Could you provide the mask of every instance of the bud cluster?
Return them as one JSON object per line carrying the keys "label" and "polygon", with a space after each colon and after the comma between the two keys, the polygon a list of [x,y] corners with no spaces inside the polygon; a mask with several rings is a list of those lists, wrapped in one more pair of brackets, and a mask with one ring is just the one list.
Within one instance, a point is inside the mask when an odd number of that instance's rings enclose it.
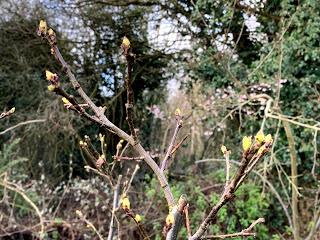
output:
{"label": "bud cluster", "polygon": [[105,158],[105,155],[103,154],[101,155],[100,155],[96,162],[96,165],[99,170],[106,161]]}
{"label": "bud cluster", "polygon": [[121,208],[126,211],[129,211],[131,208],[131,204],[129,198],[125,195],[121,197],[120,202]]}
{"label": "bud cluster", "polygon": [[49,82],[48,89],[50,91],[56,91],[54,90],[60,86],[59,78],[57,74],[55,73],[49,72],[51,71],[46,70],[45,72],[46,78]]}
{"label": "bud cluster", "polygon": [[46,21],[42,20],[41,19],[38,26],[37,35],[47,39],[50,45],[55,45],[56,43],[56,35],[53,29],[49,28],[51,29],[47,30],[48,28]]}
{"label": "bud cluster", "polygon": [[121,139],[116,146],[117,151],[120,151],[122,149],[123,145],[122,145],[124,141],[125,140]]}
{"label": "bud cluster", "polygon": [[255,135],[254,140],[256,141],[252,142],[252,138],[251,136],[247,136],[243,137],[242,141],[242,145],[243,151],[244,156],[253,156],[253,154],[257,154],[258,157],[262,157],[265,153],[267,153],[272,145],[273,141],[271,134],[269,134],[265,136],[263,132],[261,130]]}
{"label": "bud cluster", "polygon": [[0,114],[0,119],[2,119],[9,116],[15,112],[15,107],[12,108],[8,111],[6,111]]}

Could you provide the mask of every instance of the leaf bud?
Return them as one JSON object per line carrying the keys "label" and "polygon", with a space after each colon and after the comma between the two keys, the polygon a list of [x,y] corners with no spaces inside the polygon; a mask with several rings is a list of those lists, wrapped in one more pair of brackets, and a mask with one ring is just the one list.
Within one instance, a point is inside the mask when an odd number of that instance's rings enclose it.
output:
{"label": "leaf bud", "polygon": [[13,114],[15,111],[15,107],[14,107],[10,109],[9,112],[11,114]]}
{"label": "leaf bud", "polygon": [[51,84],[49,85],[48,85],[47,89],[50,91],[54,91],[56,87],[54,86],[56,85]]}
{"label": "leaf bud", "polygon": [[125,196],[121,198],[120,202],[122,209],[126,210],[130,210],[130,202],[128,197]]}
{"label": "leaf bud", "polygon": [[263,143],[265,137],[263,132],[262,131],[261,129],[256,135],[255,138],[258,143],[261,144]]}
{"label": "leaf bud", "polygon": [[142,217],[138,214],[136,214],[134,218],[137,223],[140,223],[142,221]]}
{"label": "leaf bud", "polygon": [[78,215],[79,217],[83,217],[83,213],[79,210],[77,210],[75,211],[76,215]]}
{"label": "leaf bud", "polygon": [[165,221],[166,223],[166,225],[172,225],[174,222],[174,216],[172,212],[170,212],[167,216]]}
{"label": "leaf bud", "polygon": [[46,21],[42,20],[41,19],[38,27],[38,32],[41,34],[46,34],[47,30],[47,25]]}
{"label": "leaf bud", "polygon": [[251,135],[250,137],[246,136],[244,138],[243,136],[242,143],[242,147],[244,152],[246,152],[250,149],[252,142]]}
{"label": "leaf bud", "polygon": [[227,150],[226,146],[222,145],[221,148],[221,150],[224,155],[227,154],[228,150]]}
{"label": "leaf bud", "polygon": [[60,100],[62,100],[64,104],[69,104],[70,103],[68,99],[64,97]]}
{"label": "leaf bud", "polygon": [[130,48],[130,41],[129,40],[126,36],[123,38],[122,45],[124,48]]}

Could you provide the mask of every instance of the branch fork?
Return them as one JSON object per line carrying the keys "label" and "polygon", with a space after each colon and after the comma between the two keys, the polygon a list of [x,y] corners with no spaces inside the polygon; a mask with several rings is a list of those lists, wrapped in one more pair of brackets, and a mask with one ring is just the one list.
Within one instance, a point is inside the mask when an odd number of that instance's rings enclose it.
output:
{"label": "branch fork", "polygon": [[[51,48],[51,52],[61,65],[73,86],[88,108],[94,112],[93,116],[87,113],[84,109],[82,105],[79,105],[75,98],[63,91],[58,82],[53,79],[48,79],[53,86],[52,91],[66,98],[72,105],[77,110],[78,114],[114,133],[131,145],[138,154],[139,158],[143,159],[149,166],[155,174],[162,188],[170,210],[174,220],[170,222],[166,232],[166,240],[176,240],[184,218],[184,214],[186,217],[186,223],[188,231],[188,240],[197,240],[203,238],[208,226],[216,216],[220,208],[235,197],[235,192],[246,177],[257,163],[269,150],[272,143],[272,138],[265,137],[260,134],[256,144],[253,145],[249,144],[249,148],[244,149],[244,151],[240,166],[233,178],[229,181],[229,177],[227,177],[225,189],[216,205],[211,210],[194,235],[191,235],[190,225],[188,215],[188,208],[187,201],[185,196],[181,196],[177,205],[164,174],[168,161],[177,149],[187,137],[188,135],[175,146],[177,135],[183,124],[182,118],[180,110],[176,112],[176,127],[169,146],[160,168],[154,160],[144,148],[140,145],[134,126],[133,98],[132,81],[132,67],[134,60],[134,56],[131,52],[131,47],[129,39],[124,37],[121,47],[127,62],[127,68],[125,81],[127,92],[126,117],[131,135],[128,134],[114,124],[105,116],[102,108],[96,106],[95,104],[84,91],[61,54],[58,47],[55,34],[52,30],[47,31],[47,26],[45,22],[41,20],[38,31],[38,35],[47,40]],[[241,232],[243,237],[249,235],[251,230],[255,224],[262,222],[262,219]],[[96,155],[95,151],[91,151],[92,155]],[[133,216],[130,211],[128,214]]]}

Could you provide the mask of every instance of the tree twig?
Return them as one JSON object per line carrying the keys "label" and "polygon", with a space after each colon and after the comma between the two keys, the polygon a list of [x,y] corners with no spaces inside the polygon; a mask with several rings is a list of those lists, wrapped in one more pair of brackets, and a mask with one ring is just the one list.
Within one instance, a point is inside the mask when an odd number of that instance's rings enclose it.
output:
{"label": "tree twig", "polygon": [[227,187],[229,183],[230,175],[230,151],[225,148],[227,147],[223,146],[222,149],[223,149],[223,153],[225,158],[226,166],[226,178],[225,187]]}
{"label": "tree twig", "polygon": [[14,107],[9,110],[1,113],[0,116],[0,120],[11,115],[15,112],[15,107]]}
{"label": "tree twig", "polygon": [[44,122],[47,120],[45,119],[36,119],[34,120],[30,120],[22,122],[19,123],[13,126],[8,128],[1,132],[0,131],[0,135],[2,135],[10,131],[11,131],[16,128],[21,126],[34,123],[39,123]]}
{"label": "tree twig", "polygon": [[169,161],[172,156],[172,151],[174,147],[174,146],[178,133],[182,126],[182,122],[180,113],[176,113],[176,126],[169,146],[165,156],[161,164],[161,171],[164,171],[167,166],[167,162]]}
{"label": "tree twig", "polygon": [[39,218],[40,224],[39,240],[44,238],[44,223],[42,215],[39,209],[38,208],[32,201],[24,192],[19,186],[13,183],[9,182],[8,182],[5,180],[1,181],[0,180],[0,185],[13,191],[17,193],[22,196],[25,200],[27,202],[28,202],[35,211]]}
{"label": "tree twig", "polygon": [[140,168],[141,167],[137,164],[135,167],[135,168],[127,185],[125,188],[124,193],[124,195],[126,195],[130,188],[133,180],[137,172]]}
{"label": "tree twig", "polygon": [[187,204],[184,210],[185,220],[185,224],[187,231],[188,238],[190,238],[192,236],[190,224],[189,213],[189,204]]}
{"label": "tree twig", "polygon": [[130,157],[122,156],[124,157],[116,156],[111,157],[115,160],[119,161],[123,160],[128,161],[126,160],[135,161],[139,161],[144,160],[144,157]]}
{"label": "tree twig", "polygon": [[109,231],[107,240],[112,240],[113,236],[113,229],[115,214],[117,207],[118,209],[119,201],[119,197],[120,185],[122,177],[122,175],[119,175],[116,186],[114,188],[114,194],[113,201],[112,214],[109,227]]}
{"label": "tree twig", "polygon": [[267,117],[268,117],[284,121],[297,125],[307,128],[317,131],[320,131],[320,127],[319,129],[318,124],[314,125],[305,124],[297,121],[291,120],[291,119],[287,117],[289,116],[278,114],[276,115],[269,113],[268,112]]}
{"label": "tree twig", "polygon": [[79,83],[76,78],[72,72],[70,67],[65,61],[55,41],[50,41],[49,37],[44,33],[45,37],[47,38],[48,42],[51,46],[52,52],[57,60],[59,62],[69,78],[71,83],[73,87],[81,97],[84,101],[92,110],[95,114],[95,117],[91,118],[91,121],[96,123],[110,131],[110,130],[121,138],[125,140],[132,145],[134,149],[138,152],[140,156],[143,156],[145,161],[155,174],[162,188],[169,207],[174,206],[175,202],[174,198],[167,181],[164,175],[156,163],[141,145],[141,144],[136,142],[135,139],[113,124],[104,114],[101,108],[97,107],[81,87]]}
{"label": "tree twig", "polygon": [[113,187],[114,185],[112,181],[111,177],[99,171],[98,170],[91,167],[87,165],[83,167],[88,171],[90,170],[95,173],[105,178],[109,181],[110,186]]}
{"label": "tree twig", "polygon": [[134,126],[134,120],[133,122],[134,112],[133,108],[134,106],[134,101],[132,85],[132,68],[134,60],[134,56],[131,52],[131,48],[129,39],[125,37],[124,36],[123,42],[121,46],[123,50],[123,53],[126,59],[127,65],[127,71],[125,79],[126,88],[127,92],[127,103],[125,104],[127,117],[126,118],[126,119],[128,123],[131,134],[133,137],[133,139],[136,143],[138,140],[137,135]]}
{"label": "tree twig", "polygon": [[177,144],[176,145],[171,152],[171,155],[175,154],[175,152],[179,149],[182,144],[190,135],[191,134],[186,134],[188,135],[185,135],[183,139]]}
{"label": "tree twig", "polygon": [[252,160],[257,158],[260,159],[267,153],[270,148],[272,144],[272,138],[269,142],[265,142],[261,145],[257,142],[250,147],[249,150],[244,151],[239,167],[233,178],[229,184],[225,188],[218,202],[211,210],[207,216],[201,224],[196,232],[189,240],[198,240],[203,236],[209,225],[215,218],[219,210],[227,203],[232,200],[235,196],[235,192],[246,177],[250,172],[252,168],[248,170],[248,166]]}
{"label": "tree twig", "polygon": [[168,231],[166,235],[166,240],[173,240],[177,239],[178,233],[180,229],[183,222],[183,216],[184,210],[187,204],[187,200],[185,195],[181,195],[178,203],[177,206],[174,207],[172,211],[174,221],[171,227]]}
{"label": "tree twig", "polygon": [[296,240],[300,239],[300,229],[299,220],[298,199],[298,178],[297,159],[297,155],[295,147],[294,138],[289,124],[287,121],[283,121],[283,124],[287,138],[288,142],[290,155],[291,162],[291,166],[292,192],[291,201],[292,213],[293,231],[294,239]]}
{"label": "tree twig", "polygon": [[[269,181],[261,174],[257,171],[253,170],[251,171],[258,176],[263,182],[267,184],[271,191],[275,196],[278,200],[287,218],[290,228],[292,229],[293,227],[289,212],[288,211],[287,206],[282,199],[280,195],[270,181]],[[208,162],[225,162],[225,160],[223,159],[204,159],[194,162],[197,164]],[[236,165],[239,166],[240,166],[240,161],[230,160],[231,163]]]}
{"label": "tree twig", "polygon": [[96,228],[90,221],[86,219],[84,215],[83,215],[81,211],[77,210],[76,209],[76,214],[78,215],[81,220],[87,224],[87,227],[91,228],[93,231],[94,232],[96,233],[99,239],[100,240],[104,240],[102,236]]}
{"label": "tree twig", "polygon": [[256,233],[252,232],[254,226],[265,221],[264,218],[260,218],[256,220],[249,226],[249,227],[241,231],[241,232],[229,234],[219,235],[209,235],[204,238],[209,239],[214,239],[218,238],[223,239],[227,238],[240,237],[247,237],[251,236],[255,237],[256,235]]}

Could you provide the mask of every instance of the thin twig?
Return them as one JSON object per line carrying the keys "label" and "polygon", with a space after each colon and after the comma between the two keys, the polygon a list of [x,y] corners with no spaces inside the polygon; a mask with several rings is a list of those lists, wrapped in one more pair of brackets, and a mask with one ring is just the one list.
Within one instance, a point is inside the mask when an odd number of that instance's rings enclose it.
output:
{"label": "thin twig", "polygon": [[137,164],[135,167],[135,168],[127,185],[124,191],[124,195],[126,195],[130,188],[133,180],[137,172],[140,168],[141,167]]}
{"label": "thin twig", "polygon": [[32,201],[24,192],[19,186],[15,184],[4,180],[5,181],[0,181],[0,185],[13,191],[17,193],[22,196],[25,200],[27,202],[28,202],[35,211],[39,218],[40,223],[40,227],[39,238],[40,240],[44,238],[44,223],[42,215],[39,209],[38,208]]}
{"label": "thin twig", "polygon": [[119,175],[116,186],[114,188],[114,196],[113,201],[112,214],[110,222],[109,231],[107,240],[112,240],[113,236],[113,229],[115,214],[115,212],[118,206],[119,200],[120,182],[121,184],[122,175]]}
{"label": "thin twig", "polygon": [[87,227],[91,228],[96,235],[97,233],[97,235],[100,240],[104,240],[104,239],[97,229],[96,228],[90,221],[86,219],[84,215],[78,210],[76,211],[78,216],[79,216],[81,220],[87,224]]}
{"label": "thin twig", "polygon": [[95,117],[90,119],[92,122],[96,123],[110,131],[110,130],[121,138],[125,140],[130,143],[133,147],[139,154],[141,156],[143,156],[145,161],[153,171],[157,177],[158,180],[162,188],[169,207],[174,206],[175,202],[174,198],[167,181],[164,175],[156,163],[141,145],[141,144],[136,142],[135,139],[113,124],[104,114],[101,108],[97,107],[81,87],[79,83],[72,72],[69,66],[65,61],[58,48],[56,44],[52,44],[49,40],[49,43],[53,51],[54,55],[57,60],[62,66],[67,75],[68,76],[73,87],[78,93],[84,101],[92,110],[95,114]]}
{"label": "thin twig", "polygon": [[150,239],[140,220],[136,219],[136,215],[132,209],[123,209],[128,217],[129,217],[133,220],[136,225],[143,240],[150,240]]}
{"label": "thin twig", "polygon": [[190,224],[189,213],[189,204],[187,204],[184,210],[185,218],[185,224],[187,231],[188,238],[190,238],[192,236]]}
{"label": "thin twig", "polygon": [[298,195],[298,182],[297,153],[295,147],[294,137],[292,131],[288,122],[283,120],[283,124],[287,138],[290,155],[291,163],[291,170],[292,188],[291,205],[292,209],[292,213],[293,231],[294,239],[296,240],[300,239],[300,228],[299,217],[298,200],[299,202]]}
{"label": "thin twig", "polygon": [[280,115],[280,114],[275,115],[268,113],[267,116],[268,117],[280,120],[289,122],[293,124],[301,126],[307,128],[317,131],[319,131],[320,129],[320,128],[316,126],[319,124],[313,125],[312,125],[301,123],[300,122],[289,119],[288,116],[284,115]]}
{"label": "thin twig", "polygon": [[30,120],[23,122],[21,122],[13,126],[8,128],[1,132],[0,131],[0,135],[2,135],[10,131],[11,131],[16,128],[24,125],[35,123],[45,122],[47,120],[45,119],[38,119],[34,120]]}
{"label": "thin twig", "polygon": [[[293,229],[293,227],[289,212],[288,211],[287,206],[282,199],[280,195],[270,181],[269,181],[261,174],[257,171],[253,170],[251,171],[258,176],[263,182],[267,184],[271,191],[275,196],[278,200],[287,218],[290,228]],[[211,158],[213,159],[205,159],[199,160],[195,162],[197,164],[211,162],[225,162],[225,160],[223,159],[217,159]],[[242,164],[239,161],[231,160],[230,161],[231,163],[236,165],[239,166]]]}
{"label": "thin twig", "polygon": [[172,156],[172,151],[174,147],[174,146],[178,133],[182,126],[181,116],[180,115],[176,115],[176,125],[173,136],[172,137],[171,141],[165,156],[161,164],[161,171],[164,171],[167,166],[168,159],[169,160]]}
{"label": "thin twig", "polygon": [[317,135],[318,131],[316,131],[314,132],[313,145],[314,145],[313,164],[311,172],[314,179],[317,180],[316,171],[317,165],[319,165],[319,163],[317,161],[317,152],[318,154],[317,145]]}
{"label": "thin twig", "polygon": [[[226,186],[218,202],[211,210],[207,216],[201,224],[196,232],[189,240],[198,240],[203,236],[209,225],[215,218],[218,212],[225,204],[233,199],[235,195],[235,192],[238,188],[242,182],[250,172],[252,169],[247,170],[251,161],[256,158],[261,159],[268,151],[271,146],[272,142],[267,142],[260,146],[255,147],[251,147],[249,151],[244,152],[238,169],[230,183]],[[264,150],[260,152],[260,149],[263,147]]]}
{"label": "thin twig", "polygon": [[0,120],[11,115],[15,112],[15,107],[14,107],[9,110],[1,113],[0,116]]}
{"label": "thin twig", "polygon": [[190,135],[191,134],[186,134],[188,135],[185,135],[183,139],[177,144],[176,145],[171,152],[171,155],[175,154],[175,152],[179,149],[182,144]]}
{"label": "thin twig", "polygon": [[[124,36],[124,41],[122,45],[121,45],[123,49],[123,53],[126,59],[127,65],[127,71],[125,79],[126,88],[127,92],[127,103],[125,104],[127,117],[126,118],[126,119],[128,123],[131,134],[133,137],[133,139],[136,143],[138,140],[137,135],[134,127],[134,123],[133,119],[134,113],[133,109],[134,105],[133,91],[132,86],[132,69],[134,60],[134,56],[131,52],[131,48],[129,40],[125,37]],[[127,42],[129,43],[125,43],[125,40],[129,41]]]}
{"label": "thin twig", "polygon": [[105,178],[109,181],[110,186],[113,187],[113,185],[111,177],[99,171],[98,170],[91,167],[87,165],[83,167],[85,168],[85,169],[89,171],[90,170],[99,175]]}
{"label": "thin twig", "polygon": [[256,235],[256,233],[252,232],[254,226],[265,221],[264,218],[260,218],[256,220],[249,226],[249,227],[241,231],[241,232],[229,234],[219,235],[209,235],[204,238],[209,239],[214,239],[218,238],[223,239],[227,238],[240,237],[247,237],[251,236],[255,237]]}
{"label": "thin twig", "polygon": [[118,161],[123,160],[128,161],[126,160],[135,161],[139,161],[144,160],[144,157],[124,157],[126,156],[122,157],[118,156],[114,156],[112,157],[113,159]]}
{"label": "thin twig", "polygon": [[226,153],[224,154],[226,162],[226,180],[225,187],[227,187],[229,183],[230,175],[230,151],[226,151]]}
{"label": "thin twig", "polygon": [[174,207],[172,211],[173,217],[174,219],[173,224],[167,233],[166,238],[166,240],[173,240],[177,239],[178,233],[180,229],[182,224],[183,224],[183,220],[184,210],[187,204],[187,200],[185,195],[181,195],[178,202],[177,206]]}

